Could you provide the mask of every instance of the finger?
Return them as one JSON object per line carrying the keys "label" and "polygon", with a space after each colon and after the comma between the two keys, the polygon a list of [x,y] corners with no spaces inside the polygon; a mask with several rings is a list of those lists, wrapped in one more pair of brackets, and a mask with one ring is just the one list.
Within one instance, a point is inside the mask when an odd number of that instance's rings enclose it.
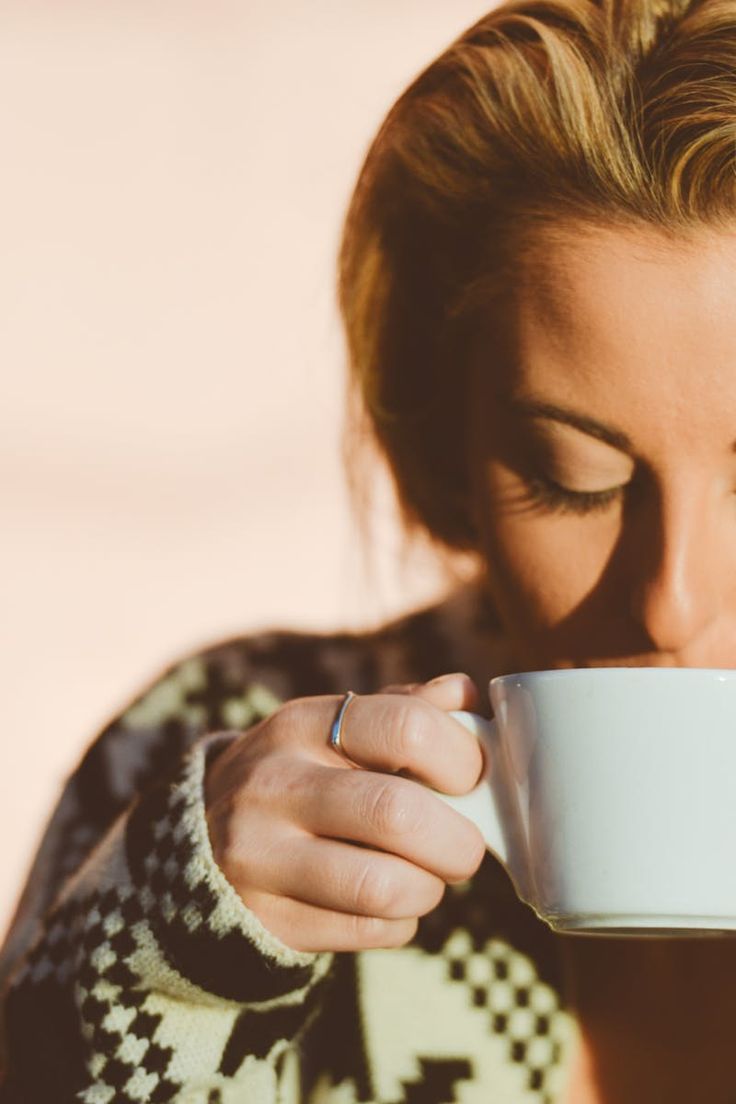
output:
{"label": "finger", "polygon": [[477,687],[467,674],[459,672],[439,676],[427,682],[421,683],[393,684],[381,689],[381,694],[415,695],[446,711],[477,708],[480,697]]}
{"label": "finger", "polygon": [[355,841],[403,858],[449,883],[467,880],[476,871],[485,853],[485,844],[477,827],[418,782],[371,771],[344,771],[315,767],[316,776],[310,785],[295,787],[290,794],[290,816],[293,822],[317,836],[344,841]]}
{"label": "finger", "polygon": [[261,889],[323,908],[358,915],[387,919],[410,919],[426,914],[439,904],[447,886],[440,878],[397,856],[352,845],[346,842],[303,835],[279,843],[278,855],[261,852],[255,855],[251,848],[247,857],[249,879]]}
{"label": "finger", "polygon": [[394,920],[348,914],[321,908],[301,901],[267,894],[255,893],[244,895],[244,901],[265,927],[285,944],[295,950],[316,953],[396,948],[407,944],[416,933],[418,922],[416,918]]}
{"label": "finger", "polygon": [[393,684],[381,688],[379,692],[383,694],[390,694],[407,695],[411,693],[416,689],[423,684],[414,682],[415,683],[397,684]]}
{"label": "finger", "polygon": [[419,697],[444,711],[455,710],[472,710],[478,707],[480,697],[477,687],[471,678],[465,673],[459,672],[439,676],[426,683],[414,685],[409,692],[414,696]]}
{"label": "finger", "polygon": [[405,696],[375,695],[355,699],[345,715],[341,735],[341,745],[346,755],[355,763],[368,769],[392,773],[405,772],[442,792],[455,795],[467,793],[477,784],[483,770],[483,754],[477,736],[467,730],[456,720],[415,694]]}
{"label": "finger", "polygon": [[[444,793],[456,795],[467,793],[477,784],[483,770],[483,756],[478,739],[454,718],[416,695],[373,694],[356,696],[350,703],[343,716],[340,741],[344,756],[330,745],[330,732],[343,699],[336,696],[326,696],[287,703],[273,720],[267,721],[271,743],[312,763],[315,757],[326,766],[352,769],[350,762],[371,770],[392,773],[406,772]],[[280,775],[273,779],[277,791],[283,788],[284,778]],[[265,770],[270,771],[269,763],[263,763]]]}

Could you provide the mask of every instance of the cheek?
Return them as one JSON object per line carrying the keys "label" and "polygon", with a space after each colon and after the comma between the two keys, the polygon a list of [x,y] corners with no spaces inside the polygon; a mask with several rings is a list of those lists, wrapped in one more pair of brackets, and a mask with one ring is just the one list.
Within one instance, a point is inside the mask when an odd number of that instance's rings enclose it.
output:
{"label": "cheek", "polygon": [[571,615],[600,583],[616,542],[616,534],[608,521],[570,514],[552,514],[530,507],[526,511],[504,512],[492,500],[487,500],[481,524],[484,557],[487,565],[491,595],[510,631],[528,637],[554,628]]}

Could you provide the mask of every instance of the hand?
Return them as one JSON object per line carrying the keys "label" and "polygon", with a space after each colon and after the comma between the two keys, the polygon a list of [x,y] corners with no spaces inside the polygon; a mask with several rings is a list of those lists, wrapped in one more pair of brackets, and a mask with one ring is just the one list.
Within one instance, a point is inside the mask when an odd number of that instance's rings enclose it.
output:
{"label": "hand", "polygon": [[207,818],[215,859],[242,899],[270,931],[293,949],[307,951],[348,951],[405,945],[414,936],[419,918],[438,905],[447,884],[467,880],[479,867],[486,849],[478,829],[415,779],[449,794],[465,794],[475,786],[483,769],[479,741],[446,713],[475,706],[478,694],[470,678],[460,674],[355,698],[345,715],[342,734],[344,752],[366,769],[356,769],[329,746],[329,733],[342,697],[327,696],[292,700],[240,737],[212,763],[206,782]]}

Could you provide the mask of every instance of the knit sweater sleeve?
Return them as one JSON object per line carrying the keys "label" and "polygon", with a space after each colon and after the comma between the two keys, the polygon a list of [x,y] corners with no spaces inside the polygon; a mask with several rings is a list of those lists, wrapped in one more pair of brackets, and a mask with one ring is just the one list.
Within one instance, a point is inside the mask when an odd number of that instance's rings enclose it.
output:
{"label": "knit sweater sleeve", "polygon": [[192,1104],[288,1100],[290,1056],[317,1009],[333,956],[292,951],[271,934],[246,907],[212,858],[202,794],[206,766],[236,735],[222,730],[225,718],[245,729],[279,703],[275,694],[264,685],[234,676],[233,655],[222,654],[205,660],[191,660],[171,670],[100,736],[70,780],[49,825],[2,954],[5,1075],[0,1095],[3,1104],[27,1104],[43,1100],[92,1104],[177,1101]]}

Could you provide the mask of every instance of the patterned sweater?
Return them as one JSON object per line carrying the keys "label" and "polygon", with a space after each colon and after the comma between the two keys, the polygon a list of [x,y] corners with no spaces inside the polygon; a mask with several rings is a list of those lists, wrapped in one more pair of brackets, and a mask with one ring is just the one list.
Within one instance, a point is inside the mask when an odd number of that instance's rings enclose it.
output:
{"label": "patterned sweater", "polygon": [[577,1025],[564,1004],[558,939],[518,900],[503,870],[489,853],[472,881],[448,889],[440,905],[421,920],[414,940],[404,948],[333,954],[295,952],[270,933],[240,899],[212,858],[203,804],[203,775],[210,757],[288,698],[353,690],[366,693],[395,682],[417,681],[471,666],[468,649],[480,642],[486,657],[494,629],[481,599],[469,588],[448,602],[365,634],[268,633],[218,644],[172,666],[99,735],[68,782],[44,835],[0,959],[3,1057],[2,1104],[176,1102],[183,1104],[451,1104],[551,1104],[562,1099]]}

